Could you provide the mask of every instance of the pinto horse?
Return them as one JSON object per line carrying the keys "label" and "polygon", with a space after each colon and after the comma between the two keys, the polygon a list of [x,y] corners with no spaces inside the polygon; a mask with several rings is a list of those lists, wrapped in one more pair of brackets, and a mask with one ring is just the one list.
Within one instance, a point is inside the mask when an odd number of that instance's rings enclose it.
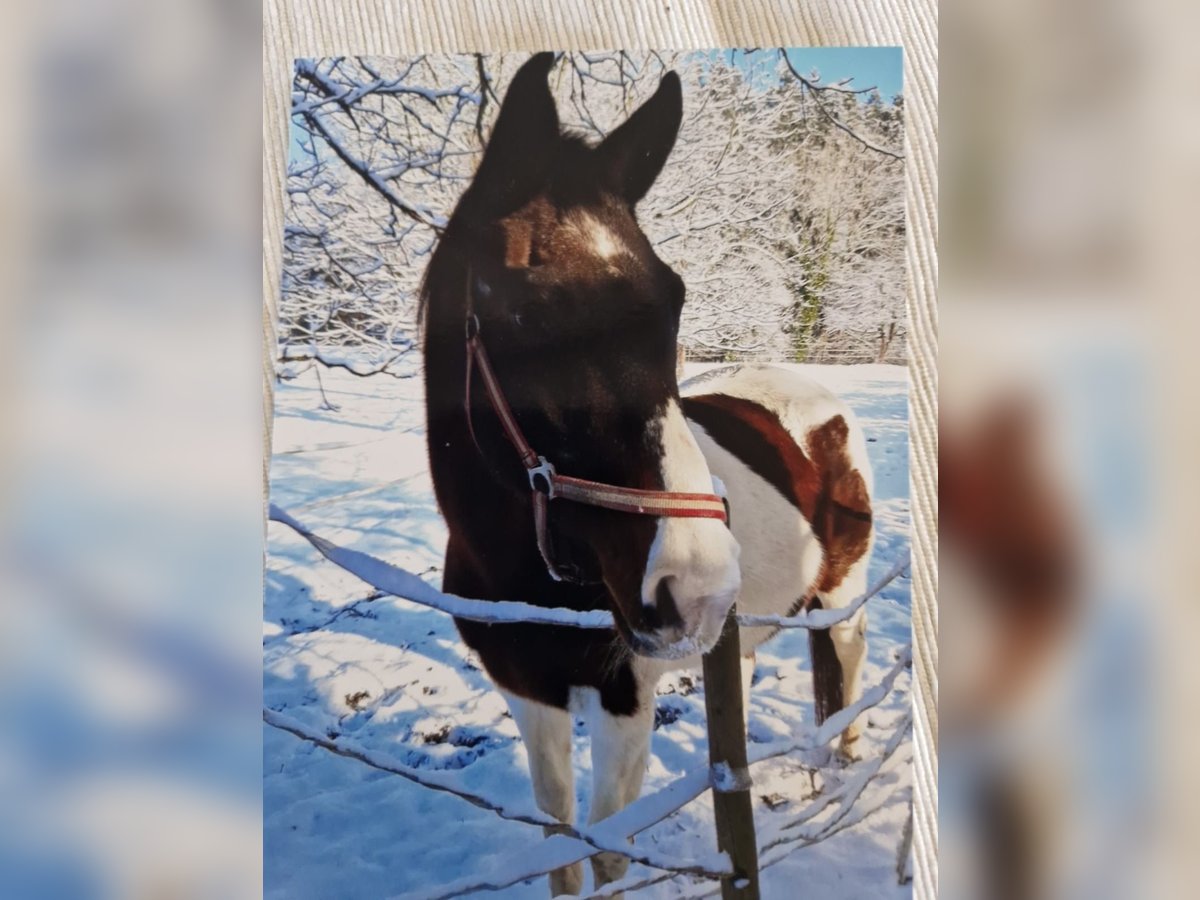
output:
{"label": "pinto horse", "polygon": [[[489,624],[457,619],[458,630],[504,695],[526,746],[535,798],[539,808],[566,824],[573,821],[572,716],[580,712],[590,724],[593,772],[591,822],[608,817],[638,797],[648,758],[658,678],[669,669],[693,665],[715,643],[734,600],[742,612],[792,614],[804,607],[841,608],[864,590],[873,530],[865,443],[852,414],[831,393],[790,370],[748,366],[722,369],[696,380],[681,394],[675,370],[677,333],[686,291],[682,279],[658,257],[636,219],[636,207],[667,162],[682,120],[679,76],[669,71],[652,97],[596,146],[562,131],[547,79],[556,57],[544,52],[533,56],[514,76],[475,177],[455,209],[428,267],[422,293],[428,445],[435,493],[449,530],[443,588],[458,595],[584,610],[611,609],[616,631],[535,624]],[[818,720],[857,699],[865,650],[865,613],[810,637]],[[628,860],[606,853],[592,860],[597,885],[622,877]],[[577,893],[583,885],[579,864],[550,873],[552,893]],[[754,649],[773,629],[745,628],[740,639],[752,671]],[[850,753],[858,733],[853,725],[842,736],[842,749]],[[715,490],[724,483],[730,524]]]}

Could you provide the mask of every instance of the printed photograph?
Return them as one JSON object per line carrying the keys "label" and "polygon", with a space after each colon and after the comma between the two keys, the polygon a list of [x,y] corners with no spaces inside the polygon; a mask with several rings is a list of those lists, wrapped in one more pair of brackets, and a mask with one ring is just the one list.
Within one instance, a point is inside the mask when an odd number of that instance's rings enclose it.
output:
{"label": "printed photograph", "polygon": [[296,59],[292,87],[282,281],[277,306],[263,638],[263,893],[272,898],[620,897],[905,898],[912,896],[911,606],[903,57],[900,48],[762,48],[677,51],[586,51]]}

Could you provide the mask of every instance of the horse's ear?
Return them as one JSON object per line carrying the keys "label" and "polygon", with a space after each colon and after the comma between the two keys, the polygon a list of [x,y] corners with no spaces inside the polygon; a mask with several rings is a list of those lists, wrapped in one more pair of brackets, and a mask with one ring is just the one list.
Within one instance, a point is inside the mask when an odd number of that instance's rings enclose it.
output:
{"label": "horse's ear", "polygon": [[682,120],[682,96],[680,79],[673,70],[664,75],[655,94],[630,116],[628,120],[610,134],[597,149],[601,160],[602,176],[610,188],[632,205],[637,203],[647,192],[661,171],[674,145]]}
{"label": "horse's ear", "polygon": [[548,86],[548,75],[555,62],[555,53],[543,52],[534,55],[522,65],[511,81],[466,201],[471,213],[482,217],[497,218],[508,214],[525,202],[540,185],[557,149],[559,138],[559,123],[554,101]]}

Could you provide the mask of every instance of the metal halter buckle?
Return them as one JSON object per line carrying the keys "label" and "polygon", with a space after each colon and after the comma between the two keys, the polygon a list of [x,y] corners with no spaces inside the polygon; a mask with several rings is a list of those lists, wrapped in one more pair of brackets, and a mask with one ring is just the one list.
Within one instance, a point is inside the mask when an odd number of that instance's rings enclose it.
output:
{"label": "metal halter buckle", "polygon": [[[546,495],[548,499],[554,499],[556,495],[553,479],[556,473],[554,466],[543,457],[538,455],[539,465],[529,468],[527,472],[531,489]],[[538,482],[539,477],[542,483]]]}

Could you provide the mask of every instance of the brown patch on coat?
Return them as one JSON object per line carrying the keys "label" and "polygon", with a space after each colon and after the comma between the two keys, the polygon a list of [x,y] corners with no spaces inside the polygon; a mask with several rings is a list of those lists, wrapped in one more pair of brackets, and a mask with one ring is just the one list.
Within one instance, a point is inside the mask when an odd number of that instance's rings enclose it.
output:
{"label": "brown patch on coat", "polygon": [[505,253],[505,266],[509,268],[526,268],[529,264],[532,251],[532,224],[529,220],[520,218],[511,218],[503,222]]}
{"label": "brown patch on coat", "polygon": [[498,222],[505,241],[505,267],[523,269],[541,264],[546,250],[547,237],[553,232],[557,215],[554,206],[544,197],[538,197]]}
{"label": "brown patch on coat", "polygon": [[[559,209],[548,197],[538,196],[499,222],[504,242],[506,268],[528,270],[536,282],[542,276],[548,280],[573,279],[594,279],[611,276],[614,272],[634,263],[635,259],[629,248],[646,243],[632,218],[609,206],[609,201],[602,200],[590,208]],[[605,238],[611,245],[611,252],[604,256],[597,251],[597,236]]]}
{"label": "brown patch on coat", "polygon": [[852,566],[867,552],[872,530],[872,513],[869,493],[864,479],[850,459],[849,446],[849,428],[843,416],[838,415],[809,431],[807,437],[808,450],[814,465],[821,475],[821,487],[817,510],[811,522],[825,552],[823,571],[817,586],[817,592],[827,592],[836,588],[843,582]]}
{"label": "brown patch on coat", "polygon": [[681,398],[686,417],[701,425],[711,438],[770,484],[796,507],[810,523],[816,513],[821,486],[820,473],[773,411],[753,401],[729,395],[715,393]]}
{"label": "brown patch on coat", "polygon": [[685,415],[702,426],[710,437],[770,484],[799,510],[817,535],[824,552],[824,563],[815,591],[824,593],[838,587],[869,546],[872,524],[870,496],[862,475],[851,463],[849,451],[849,426],[840,414],[807,432],[807,454],[773,411],[748,399],[715,393],[682,398]]}

